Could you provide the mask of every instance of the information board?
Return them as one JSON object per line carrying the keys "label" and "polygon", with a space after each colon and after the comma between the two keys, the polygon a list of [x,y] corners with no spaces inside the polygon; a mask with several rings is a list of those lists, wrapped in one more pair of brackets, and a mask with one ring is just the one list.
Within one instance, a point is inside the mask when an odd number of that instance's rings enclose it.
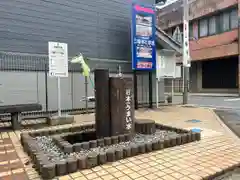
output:
{"label": "information board", "polygon": [[48,43],[49,57],[49,76],[58,77],[68,77],[68,45],[65,43],[54,42],[50,42]]}
{"label": "information board", "polygon": [[155,29],[156,31],[155,24],[155,8],[151,6],[144,6],[133,3],[132,6],[132,31],[131,35],[132,43],[132,69],[137,70],[155,70],[156,68],[156,56],[155,35]]}

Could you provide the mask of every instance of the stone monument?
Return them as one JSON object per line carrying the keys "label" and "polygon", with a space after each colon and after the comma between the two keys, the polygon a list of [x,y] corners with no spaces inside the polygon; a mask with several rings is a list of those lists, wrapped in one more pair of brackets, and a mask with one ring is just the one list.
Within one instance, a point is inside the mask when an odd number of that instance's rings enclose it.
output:
{"label": "stone monument", "polygon": [[95,92],[96,110],[95,117],[97,138],[103,137],[107,137],[114,136],[122,134],[132,133],[134,130],[134,115],[133,92],[133,81],[131,78],[113,77],[109,77],[109,71],[102,69],[97,69],[94,74],[95,76]]}

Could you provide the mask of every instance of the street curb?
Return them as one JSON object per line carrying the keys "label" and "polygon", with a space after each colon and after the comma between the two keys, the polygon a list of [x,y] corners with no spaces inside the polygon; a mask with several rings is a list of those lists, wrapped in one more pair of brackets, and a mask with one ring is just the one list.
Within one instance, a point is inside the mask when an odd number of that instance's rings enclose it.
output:
{"label": "street curb", "polygon": [[240,138],[225,124],[221,119],[214,111],[213,109],[209,109],[210,113],[211,111],[212,113],[215,117],[215,118],[224,129],[229,135],[237,141],[240,142]]}

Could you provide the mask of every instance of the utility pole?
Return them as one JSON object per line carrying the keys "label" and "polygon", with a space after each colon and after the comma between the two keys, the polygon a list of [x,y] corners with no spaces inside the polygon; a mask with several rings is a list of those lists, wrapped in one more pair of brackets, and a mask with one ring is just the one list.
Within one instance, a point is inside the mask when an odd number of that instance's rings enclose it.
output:
{"label": "utility pole", "polygon": [[189,5],[188,0],[183,0],[183,36],[184,36],[183,39],[183,79],[184,83],[183,100],[183,104],[187,104],[188,102],[188,94],[189,72],[189,68],[191,65],[190,59],[189,40]]}

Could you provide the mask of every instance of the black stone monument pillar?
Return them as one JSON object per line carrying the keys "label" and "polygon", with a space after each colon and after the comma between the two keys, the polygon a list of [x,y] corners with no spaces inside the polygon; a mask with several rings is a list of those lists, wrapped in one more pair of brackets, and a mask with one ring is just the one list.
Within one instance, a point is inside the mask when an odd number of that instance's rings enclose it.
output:
{"label": "black stone monument pillar", "polygon": [[96,69],[94,73],[95,89],[95,121],[97,138],[109,137],[110,135],[110,109],[109,90],[109,71],[104,69]]}

